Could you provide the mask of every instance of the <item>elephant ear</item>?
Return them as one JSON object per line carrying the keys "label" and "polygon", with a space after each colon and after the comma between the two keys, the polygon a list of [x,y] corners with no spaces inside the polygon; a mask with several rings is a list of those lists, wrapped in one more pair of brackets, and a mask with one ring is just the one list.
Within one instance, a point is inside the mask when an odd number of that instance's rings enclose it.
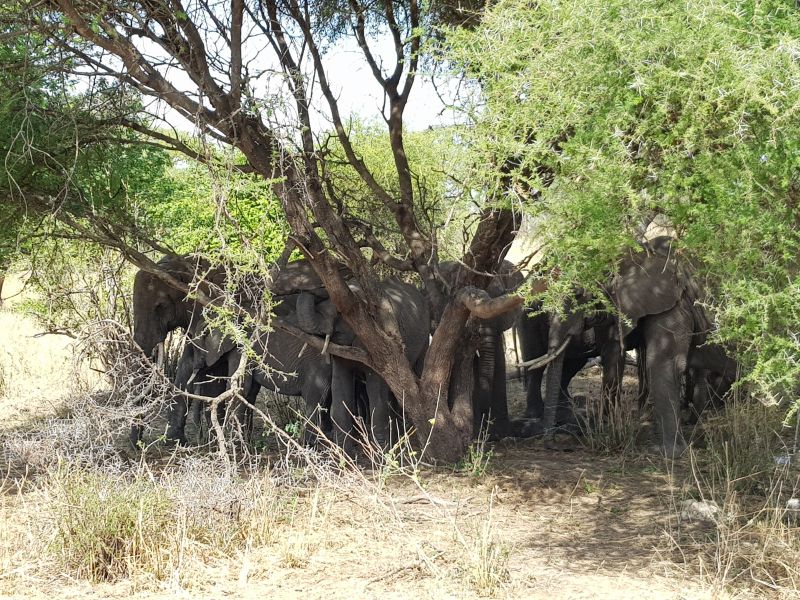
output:
{"label": "elephant ear", "polygon": [[631,321],[631,325],[626,325],[626,329],[632,329],[645,316],[659,314],[669,310],[681,300],[687,285],[686,276],[680,268],[674,255],[650,252],[633,252],[622,261],[618,275],[613,279],[611,293],[620,312]]}
{"label": "elephant ear", "polygon": [[236,347],[234,340],[229,337],[224,335],[220,329],[214,328],[207,331],[203,337],[202,344],[205,351],[206,366],[211,366],[215,364],[227,353]]}

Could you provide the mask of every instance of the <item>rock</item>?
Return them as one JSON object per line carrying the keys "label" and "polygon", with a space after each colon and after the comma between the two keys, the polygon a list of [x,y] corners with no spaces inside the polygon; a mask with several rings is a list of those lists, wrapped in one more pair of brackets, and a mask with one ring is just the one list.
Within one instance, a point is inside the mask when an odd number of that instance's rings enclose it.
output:
{"label": "rock", "polygon": [[683,500],[680,506],[680,512],[679,516],[681,521],[698,522],[704,522],[717,523],[721,511],[719,507],[714,501]]}
{"label": "rock", "polygon": [[791,454],[786,454],[784,455],[775,456],[774,459],[775,464],[779,466],[788,466],[792,464],[793,458]]}

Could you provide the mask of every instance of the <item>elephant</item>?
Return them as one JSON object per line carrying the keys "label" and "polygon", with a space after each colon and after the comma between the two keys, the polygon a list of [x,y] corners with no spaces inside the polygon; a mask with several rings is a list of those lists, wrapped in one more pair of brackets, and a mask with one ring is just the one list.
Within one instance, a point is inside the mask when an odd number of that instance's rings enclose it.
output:
{"label": "elephant", "polygon": [[[304,340],[277,328],[271,331],[260,332],[252,342],[250,350],[258,359],[253,368],[246,373],[242,383],[242,394],[249,404],[253,404],[259,389],[263,388],[288,396],[299,396],[304,399],[306,407],[306,417],[316,422],[317,426],[324,430],[322,410],[327,408],[331,389],[332,367],[330,357],[308,347]],[[226,366],[225,377],[229,379],[236,371],[241,361],[241,350],[218,329],[207,329],[193,340],[195,351],[195,360],[192,364],[193,372],[214,368],[221,363]],[[184,429],[188,410],[185,397],[177,397],[173,404],[167,438],[185,443]],[[342,322],[338,320],[329,333],[334,343],[349,345],[355,340],[352,331]],[[296,324],[293,313],[283,315],[291,324]],[[318,311],[323,314],[330,313],[328,308],[324,307]],[[330,300],[325,300],[320,304],[331,305]],[[307,439],[311,439],[310,432]]]}
{"label": "elephant", "polygon": [[[520,342],[521,357],[524,364],[547,355],[550,338],[551,321],[555,329],[562,332],[553,337],[560,344],[564,338],[569,340],[563,352],[554,359],[554,370],[560,370],[561,374],[555,424],[566,424],[573,420],[569,403],[568,387],[571,380],[587,363],[589,359],[598,356],[600,351],[596,342],[594,324],[580,314],[554,315],[543,311],[541,303],[534,303],[524,308],[515,325],[517,335]],[[547,365],[524,369],[526,387],[526,403],[525,418],[530,419],[542,419],[544,415],[544,404],[541,391],[543,378]]]}
{"label": "elephant", "polygon": [[702,306],[695,306],[695,321],[697,328],[689,355],[685,398],[687,404],[691,404],[690,423],[695,423],[709,404],[716,404],[726,396],[739,376],[739,365],[722,344],[708,341],[708,332],[712,331],[712,326]]}
{"label": "elephant", "polygon": [[[333,439],[350,454],[353,450],[356,438],[354,417],[362,416],[373,442],[382,447],[386,447],[393,442],[392,418],[401,416],[402,406],[398,406],[388,387],[378,374],[360,363],[339,357],[331,356],[331,396],[330,415]],[[419,374],[429,342],[430,314],[426,298],[415,286],[393,279],[381,282],[382,300],[382,312],[391,312],[396,320],[403,343],[406,358]],[[323,311],[302,310],[298,305],[298,320],[300,328],[307,332],[319,335],[325,326]],[[359,381],[363,381],[366,394],[366,406],[359,406],[359,394],[357,389]],[[349,342],[359,347],[359,340],[353,336]],[[359,289],[357,284],[350,282],[350,286],[357,294]]]}
{"label": "elephant", "polygon": [[[474,365],[475,388],[473,405],[474,431],[478,432],[488,425],[490,434],[498,438],[507,436],[511,431],[511,424],[508,411],[506,385],[506,365],[503,332],[511,328],[517,321],[521,310],[513,310],[492,319],[474,319],[471,325],[477,329],[478,344]],[[515,290],[523,283],[524,277],[510,261],[503,260],[497,273],[491,280],[486,289],[490,297],[495,298]],[[438,275],[446,285],[452,289],[458,288],[467,272],[465,267],[453,260],[438,264]]]}
{"label": "elephant", "polygon": [[[154,273],[141,269],[135,276],[133,294],[134,340],[145,355],[150,356],[158,344],[163,342],[171,331],[181,328],[187,332],[187,344],[179,361],[175,383],[179,390],[187,390],[193,377],[202,376],[211,368],[222,368],[216,363],[225,360],[224,375],[229,376],[235,372],[240,357],[232,341],[205,327],[202,304],[186,296],[185,292],[166,282]],[[303,395],[307,405],[325,404],[330,384],[330,366],[320,368],[317,363],[326,362],[309,351],[302,357],[303,343],[288,333],[277,331],[261,336],[256,342],[261,355],[269,354],[268,366],[284,373],[291,373],[300,368],[297,376],[279,386],[264,372],[245,378],[245,396],[251,403],[258,391],[257,383],[274,390],[277,386],[288,395]],[[308,261],[295,261],[273,274],[270,289],[281,294],[273,297],[285,299],[277,306],[276,313],[289,317],[296,311],[298,303],[304,306],[308,299],[323,295],[321,282]],[[214,296],[214,286],[225,287],[225,272],[208,268],[204,262],[178,256],[164,256],[156,266],[183,284],[192,285],[196,273],[207,273],[199,286],[204,294]],[[184,428],[187,410],[186,396],[179,394],[174,398],[167,438],[185,444]],[[142,435],[142,425],[133,425],[130,436],[133,446],[137,445]]]}
{"label": "elephant", "polygon": [[[490,434],[501,438],[510,432],[506,393],[506,367],[502,333],[513,326],[519,311],[510,312],[490,320],[474,319],[471,324],[479,340],[472,373],[476,383],[474,390],[474,431],[478,432],[484,426],[491,424]],[[370,414],[367,419],[373,440],[383,447],[391,440],[390,419],[394,416],[400,416],[400,412],[386,385],[378,375],[360,365],[334,357],[333,362],[332,402],[331,417],[335,425],[334,434],[339,442],[347,447],[352,446],[353,417],[357,409],[352,389],[355,381],[364,379]],[[390,280],[384,284],[384,291],[398,322],[405,345],[406,356],[419,375],[427,346],[430,319],[427,303],[421,292],[412,286]],[[504,260],[497,275],[492,278],[486,290],[490,297],[495,298],[514,290],[525,280],[512,263]],[[450,289],[457,289],[467,271],[460,263],[447,261],[437,265],[438,278]],[[315,328],[313,322],[301,318],[303,312],[298,307],[298,317],[304,330],[311,332]]]}
{"label": "elephant", "polygon": [[[680,455],[687,446],[680,429],[680,413],[683,381],[689,365],[690,350],[699,327],[695,306],[700,294],[686,265],[680,262],[671,247],[672,238],[662,237],[643,243],[640,251],[629,251],[620,262],[618,272],[606,286],[606,293],[617,314],[598,317],[594,323],[595,340],[603,368],[603,401],[618,402],[625,360],[625,349],[636,348],[642,355],[645,382],[642,384],[654,406],[655,426],[663,453],[671,457]],[[551,320],[548,341],[548,354],[553,358],[546,375],[543,421],[545,431],[552,430],[565,371],[566,356],[563,349],[581,333],[586,316],[578,310],[571,312],[568,308]]]}

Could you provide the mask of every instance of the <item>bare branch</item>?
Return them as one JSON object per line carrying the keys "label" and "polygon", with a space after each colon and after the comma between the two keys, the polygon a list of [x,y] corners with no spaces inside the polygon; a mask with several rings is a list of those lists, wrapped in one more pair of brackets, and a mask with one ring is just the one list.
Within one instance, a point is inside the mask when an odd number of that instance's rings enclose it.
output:
{"label": "bare branch", "polygon": [[456,300],[467,308],[473,317],[484,319],[492,319],[522,306],[524,300],[521,296],[513,295],[505,295],[495,298],[491,298],[486,291],[470,286],[466,286],[458,291],[456,295]]}

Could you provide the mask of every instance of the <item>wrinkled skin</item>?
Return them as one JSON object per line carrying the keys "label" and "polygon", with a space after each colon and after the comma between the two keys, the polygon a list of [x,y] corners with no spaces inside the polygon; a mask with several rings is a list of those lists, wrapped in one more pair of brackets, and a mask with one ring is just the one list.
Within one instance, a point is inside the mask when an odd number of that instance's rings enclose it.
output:
{"label": "wrinkled skin", "polygon": [[[503,333],[514,325],[521,313],[521,309],[516,309],[492,319],[470,319],[469,326],[476,328],[478,342],[473,371],[475,380],[473,395],[473,427],[476,434],[490,423],[489,432],[493,437],[501,438],[509,435],[511,430],[507,404],[505,351]],[[515,270],[515,264],[504,260],[496,276],[491,280],[486,290],[490,297],[495,298],[516,290],[522,283],[524,279],[523,275]],[[440,278],[451,288],[457,289],[466,272],[457,262],[443,262],[438,265]]]}

